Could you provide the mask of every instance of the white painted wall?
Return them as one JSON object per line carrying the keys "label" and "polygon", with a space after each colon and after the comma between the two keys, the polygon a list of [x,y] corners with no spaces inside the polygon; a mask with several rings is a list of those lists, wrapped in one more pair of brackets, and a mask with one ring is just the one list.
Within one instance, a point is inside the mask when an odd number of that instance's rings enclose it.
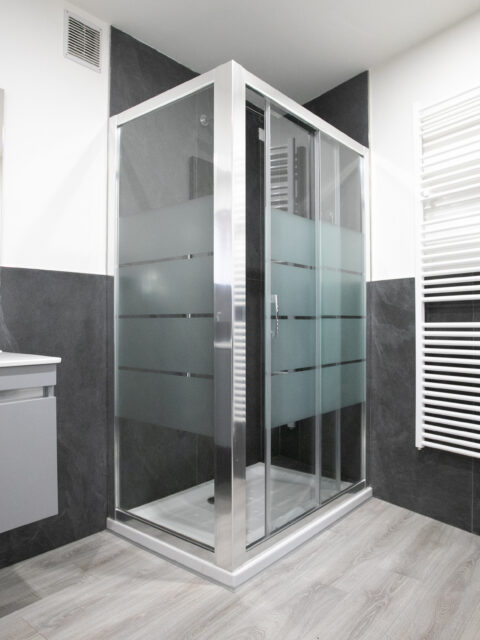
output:
{"label": "white painted wall", "polygon": [[[104,274],[106,269],[107,134],[109,71],[109,26],[62,0],[0,0],[0,87],[5,90],[5,131],[3,209],[0,243],[0,264],[4,266],[33,268]],[[102,72],[98,73],[63,57],[64,12],[66,8],[103,28]]]}
{"label": "white painted wall", "polygon": [[415,214],[413,112],[415,103],[428,104],[480,85],[480,13],[380,66],[370,69],[370,112],[372,280],[411,277],[415,274]]}

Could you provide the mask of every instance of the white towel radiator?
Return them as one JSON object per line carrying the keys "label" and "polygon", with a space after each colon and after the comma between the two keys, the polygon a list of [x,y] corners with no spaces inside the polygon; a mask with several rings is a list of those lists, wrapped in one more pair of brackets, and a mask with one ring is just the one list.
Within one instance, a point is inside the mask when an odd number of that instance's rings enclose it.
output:
{"label": "white towel radiator", "polygon": [[[416,297],[416,442],[418,448],[428,447],[480,458],[480,301],[480,277],[480,89],[475,89],[452,98],[416,111],[418,182]],[[426,322],[432,304],[443,317],[444,322]],[[452,321],[453,304],[463,308],[462,316],[469,319],[464,322]]]}

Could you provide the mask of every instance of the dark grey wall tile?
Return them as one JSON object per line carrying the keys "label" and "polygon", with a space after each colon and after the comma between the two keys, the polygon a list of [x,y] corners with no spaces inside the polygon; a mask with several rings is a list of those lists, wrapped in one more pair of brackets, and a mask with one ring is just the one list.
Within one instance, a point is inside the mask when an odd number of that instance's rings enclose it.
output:
{"label": "dark grey wall tile", "polygon": [[341,435],[340,439],[341,453],[341,477],[343,481],[350,482],[359,482],[362,478],[362,404],[357,404],[340,409],[340,415]]}
{"label": "dark grey wall tile", "polygon": [[251,106],[247,106],[246,117],[246,173],[248,186],[246,196],[246,326],[247,351],[246,378],[247,399],[246,456],[247,466],[264,460],[264,399],[263,395],[264,369],[264,260],[263,252],[264,240],[263,228],[264,224],[264,180],[263,143],[259,137],[259,129],[264,127],[264,116],[256,112]]}
{"label": "dark grey wall tile", "polygon": [[198,434],[196,441],[196,477],[195,484],[199,484],[214,479],[214,464],[215,460],[214,453],[214,444],[213,437]]}
{"label": "dark grey wall tile", "polygon": [[475,303],[472,301],[462,301],[458,302],[428,303],[425,307],[425,322],[469,322],[474,321],[474,315]]}
{"label": "dark grey wall tile", "polygon": [[365,146],[369,146],[368,92],[369,80],[368,71],[364,71],[320,96],[308,102],[304,106],[317,115]]}
{"label": "dark grey wall tile", "polygon": [[467,457],[426,448],[419,451],[415,449],[415,457],[416,471],[415,476],[416,488],[416,501],[412,510],[436,519],[469,531],[472,531],[472,460]]}
{"label": "dark grey wall tile", "polygon": [[336,478],[336,411],[332,411],[322,415],[321,430],[321,460],[322,476],[329,478]]}
{"label": "dark grey wall tile", "polygon": [[368,353],[369,357],[368,387],[369,480],[377,497],[467,530],[472,530],[472,461],[468,458],[430,449],[416,450],[415,445],[415,297],[414,278],[368,283],[368,314],[369,318]]}
{"label": "dark grey wall tile", "polygon": [[21,352],[57,356],[63,359],[58,368],[57,407],[59,514],[0,535],[0,567],[13,563],[101,530],[105,527],[107,470],[106,457],[107,359],[106,345],[107,325],[107,293],[112,280],[105,276],[26,269],[1,268],[1,311],[5,324],[0,335],[0,350],[17,349]]}
{"label": "dark grey wall tile", "polygon": [[[411,473],[406,470],[410,459],[409,451],[414,445],[415,395],[415,338],[414,279],[398,280],[368,283],[368,320],[369,330],[367,351],[368,355],[369,447],[369,478],[376,494],[386,500],[397,503],[401,498],[411,494]],[[399,475],[398,467],[406,471]]]}
{"label": "dark grey wall tile", "polygon": [[198,74],[116,28],[112,27],[111,32],[110,104],[110,115],[115,115],[129,108],[180,84],[198,75]]}
{"label": "dark grey wall tile", "polygon": [[212,470],[213,462],[205,460],[207,456],[213,453],[213,446],[209,452],[202,437],[202,459],[198,465],[197,435],[189,432],[131,420],[118,419],[120,478],[120,503],[123,508],[130,509],[184,490],[196,485],[198,481],[198,471],[201,470],[201,482],[211,479],[205,469]]}
{"label": "dark grey wall tile", "polygon": [[315,473],[315,418],[307,418],[295,422],[289,425],[282,425],[271,429],[271,456],[272,464],[276,466],[293,469],[307,473]]}

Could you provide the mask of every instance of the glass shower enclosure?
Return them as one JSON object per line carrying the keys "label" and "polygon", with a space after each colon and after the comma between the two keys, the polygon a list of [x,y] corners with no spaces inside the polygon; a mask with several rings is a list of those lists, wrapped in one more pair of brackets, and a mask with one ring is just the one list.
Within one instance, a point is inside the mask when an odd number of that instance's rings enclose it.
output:
{"label": "glass shower enclosure", "polygon": [[230,587],[239,584],[367,499],[371,493],[365,482],[365,148],[232,61],[111,118],[109,199],[110,259],[115,266],[115,391],[114,462],[115,504],[107,525],[116,532]]}

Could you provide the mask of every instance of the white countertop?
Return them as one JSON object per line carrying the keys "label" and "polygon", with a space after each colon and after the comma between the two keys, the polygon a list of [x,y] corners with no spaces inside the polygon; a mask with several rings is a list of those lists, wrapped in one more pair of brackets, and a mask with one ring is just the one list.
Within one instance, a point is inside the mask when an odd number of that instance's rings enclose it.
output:
{"label": "white countertop", "polygon": [[57,364],[61,362],[61,358],[48,356],[2,352],[0,350],[0,367],[7,367],[26,366],[50,364]]}

